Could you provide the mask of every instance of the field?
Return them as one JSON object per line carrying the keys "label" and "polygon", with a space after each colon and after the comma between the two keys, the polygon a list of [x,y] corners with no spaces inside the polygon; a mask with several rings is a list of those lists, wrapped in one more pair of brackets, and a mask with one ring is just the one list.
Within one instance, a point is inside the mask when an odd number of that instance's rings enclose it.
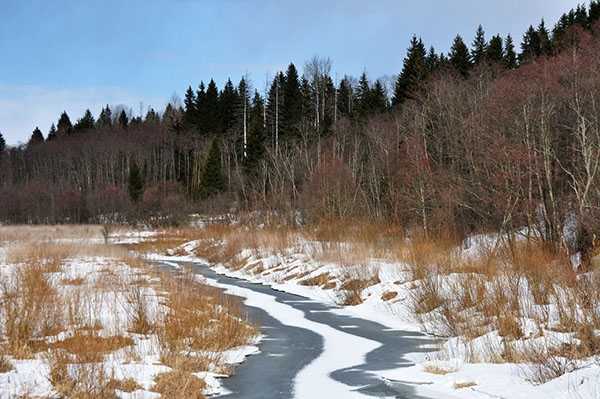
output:
{"label": "field", "polygon": [[255,350],[252,346],[258,335],[258,329],[247,322],[240,304],[235,298],[223,295],[220,291],[203,284],[189,271],[161,272],[140,253],[130,250],[136,243],[152,238],[152,233],[137,233],[129,230],[111,231],[111,237],[103,237],[101,227],[84,226],[31,227],[30,226],[0,227],[0,329],[2,338],[0,348],[0,397],[137,398],[201,398],[220,389],[215,377],[229,375],[231,361]]}

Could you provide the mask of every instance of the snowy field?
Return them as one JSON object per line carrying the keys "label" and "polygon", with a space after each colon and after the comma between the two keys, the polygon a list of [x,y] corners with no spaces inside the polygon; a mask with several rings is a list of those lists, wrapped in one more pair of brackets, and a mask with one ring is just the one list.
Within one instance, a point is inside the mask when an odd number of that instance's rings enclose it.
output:
{"label": "snowy field", "polygon": [[[167,321],[185,328],[184,319],[178,316],[175,306],[187,298],[169,290],[183,287],[175,280],[169,280],[122,246],[146,240],[153,236],[152,232],[122,232],[107,245],[95,233],[83,238],[56,236],[58,231],[50,232],[47,238],[35,230],[30,233],[37,238],[7,237],[1,241],[0,254],[1,307],[0,311],[3,342],[0,360],[0,398],[40,397],[117,398],[199,397],[221,392],[220,379],[228,375],[229,365],[240,363],[246,356],[257,352],[258,336],[249,329],[247,344],[228,348],[229,343],[244,340],[241,335],[225,343],[216,342],[188,348],[198,350],[190,357],[176,352],[187,348],[168,346],[175,342],[181,343],[174,329],[165,327]],[[210,301],[214,294],[206,295],[198,283],[197,288],[207,304],[198,307],[198,313],[207,312],[208,317],[227,319],[226,308]],[[182,371],[178,363],[193,360],[202,364]],[[189,390],[176,388],[188,385],[201,388],[190,396]],[[246,327],[236,321],[237,328],[241,331]]]}
{"label": "snowy field", "polygon": [[[310,243],[302,243],[301,250],[294,248],[276,253],[266,250],[262,254],[255,249],[243,249],[227,262],[210,265],[218,273],[270,286],[274,289],[296,294],[332,305],[348,302],[348,289],[340,289],[350,279],[371,281],[360,292],[360,303],[341,306],[337,312],[374,321],[394,329],[413,331],[435,331],[435,313],[417,319],[414,313],[414,292],[420,283],[413,281],[408,265],[374,259],[369,262],[354,265],[320,261],[311,256]],[[505,338],[496,331],[490,331],[470,340],[454,337],[444,340],[443,344],[427,353],[409,356],[415,365],[411,367],[387,370],[378,373],[379,377],[391,384],[398,382],[413,384],[417,392],[426,397],[443,398],[600,398],[600,367],[595,358],[566,359],[556,367],[567,367],[564,374],[543,383],[531,381],[538,365],[524,362],[494,361],[488,360],[499,357],[506,343]],[[302,370],[296,381],[297,398],[315,397],[314,386],[325,387],[320,391],[348,398],[334,382],[325,375],[325,371],[353,363],[357,359],[343,359],[347,356],[363,356],[372,349],[373,341],[345,341],[344,334],[317,326],[287,310],[253,292],[241,292],[237,288],[232,290],[238,295],[247,298],[247,303],[261,306],[285,324],[297,325],[312,329],[325,338],[326,346],[323,356]],[[576,334],[548,328],[537,332],[535,322],[523,316],[523,338],[512,340],[511,345],[533,345],[537,344],[572,345],[578,342]],[[186,256],[168,256],[154,255],[155,259],[209,263],[202,257],[201,242],[192,241],[179,248],[178,253],[185,252]],[[463,256],[469,258],[476,257],[482,241],[489,243],[491,237],[476,237],[470,244],[456,250]],[[560,318],[557,311],[549,305],[548,321]],[[457,276],[448,275],[442,285],[450,287]],[[523,285],[523,296],[527,297],[528,286]],[[345,348],[353,347],[352,354]],[[560,362],[560,358],[548,358]]]}

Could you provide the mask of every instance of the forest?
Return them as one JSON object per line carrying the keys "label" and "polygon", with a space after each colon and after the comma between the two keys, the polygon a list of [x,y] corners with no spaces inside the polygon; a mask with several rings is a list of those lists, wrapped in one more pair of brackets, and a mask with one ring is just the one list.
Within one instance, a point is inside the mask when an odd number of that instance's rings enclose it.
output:
{"label": "forest", "polygon": [[46,134],[37,127],[26,144],[8,147],[0,135],[0,222],[5,223],[122,223],[179,224],[189,212],[255,212],[276,216],[279,222],[307,224],[325,220],[372,220],[423,231],[426,235],[463,237],[476,232],[495,231],[510,233],[525,227],[541,236],[551,249],[589,253],[599,232],[600,115],[600,0],[565,13],[551,28],[543,20],[527,29],[519,45],[510,37],[488,36],[480,25],[472,42],[456,35],[447,54],[439,53],[415,35],[410,42],[404,62],[393,83],[370,79],[366,71],[359,77],[332,78],[332,60],[315,56],[300,68],[291,62],[285,71],[278,72],[264,89],[254,87],[247,76],[235,84],[230,79],[220,89],[214,80],[187,88],[183,101],[173,100],[162,110],[149,109],[143,116],[121,107],[111,109],[107,104],[96,118],[91,110],[74,120],[64,111]]}

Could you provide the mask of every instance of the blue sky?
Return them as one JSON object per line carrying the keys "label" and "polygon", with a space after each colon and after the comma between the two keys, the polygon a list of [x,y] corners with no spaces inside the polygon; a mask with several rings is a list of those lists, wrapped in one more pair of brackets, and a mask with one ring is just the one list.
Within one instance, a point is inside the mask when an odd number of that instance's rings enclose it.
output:
{"label": "blue sky", "polygon": [[88,106],[96,116],[103,104],[125,104],[138,113],[141,104],[161,109],[175,92],[181,97],[186,87],[214,77],[220,87],[229,76],[236,82],[246,72],[256,87],[263,90],[267,74],[272,75],[292,61],[300,68],[313,55],[331,57],[335,75],[359,75],[365,68],[371,78],[399,73],[411,34],[416,34],[441,51],[446,51],[455,34],[460,32],[470,43],[478,24],[483,24],[488,35],[511,33],[519,41],[528,24],[537,23],[542,16],[552,25],[561,13],[577,5],[579,0],[307,0],[300,1],[268,0],[3,0],[0,9],[0,130],[10,144],[25,141],[37,124],[45,133],[64,108],[75,121]]}

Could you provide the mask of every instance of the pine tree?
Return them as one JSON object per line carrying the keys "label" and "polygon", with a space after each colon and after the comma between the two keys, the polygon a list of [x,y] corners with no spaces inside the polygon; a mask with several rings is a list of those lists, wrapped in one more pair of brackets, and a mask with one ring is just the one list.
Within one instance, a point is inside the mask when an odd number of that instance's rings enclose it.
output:
{"label": "pine tree", "polygon": [[513,40],[511,36],[512,35],[508,35],[505,41],[504,64],[507,69],[513,69],[517,68],[518,64],[517,55],[515,49]]}
{"label": "pine tree", "polygon": [[216,137],[212,142],[206,163],[205,163],[201,178],[200,191],[200,198],[206,199],[225,190],[225,181],[222,173],[220,149]]}
{"label": "pine tree", "polygon": [[384,86],[383,85],[380,80],[377,80],[373,86],[370,96],[371,110],[372,113],[385,113],[388,109],[388,101]]}
{"label": "pine tree", "polygon": [[541,54],[541,49],[540,38],[537,31],[531,25],[527,31],[524,35],[523,40],[521,46],[521,53],[519,57],[521,62],[527,62]]}
{"label": "pine tree", "polygon": [[425,62],[427,69],[428,74],[432,74],[436,72],[440,67],[441,65],[440,58],[437,54],[434,47],[432,46],[431,46],[427,55]]}
{"label": "pine tree", "polygon": [[266,115],[267,117],[267,128],[276,151],[278,150],[280,138],[283,102],[284,96],[283,96],[285,84],[285,75],[280,71],[273,80],[268,95]]}
{"label": "pine tree", "polygon": [[102,109],[102,110],[98,119],[96,125],[99,128],[111,128],[112,126],[112,112],[109,106],[107,104],[106,107]]}
{"label": "pine tree", "polygon": [[125,111],[126,110],[122,110],[118,118],[118,125],[121,129],[125,130],[128,128],[129,124],[129,119]]}
{"label": "pine tree", "polygon": [[39,127],[36,127],[33,132],[28,143],[28,148],[44,143],[44,137]]}
{"label": "pine tree", "polygon": [[476,34],[474,41],[472,45],[471,53],[471,57],[474,64],[477,65],[484,61],[485,59],[487,44],[485,37],[485,33],[481,24],[478,28]]}
{"label": "pine tree", "polygon": [[183,122],[185,127],[190,130],[196,127],[197,121],[196,97],[190,85],[185,93],[184,104],[184,111]]}
{"label": "pine tree", "polygon": [[57,127],[57,135],[60,136],[64,136],[69,135],[73,132],[73,127],[69,117],[65,110],[61,115],[58,122]]}
{"label": "pine tree", "polygon": [[247,156],[248,134],[248,124],[250,108],[249,90],[250,90],[249,86],[244,76],[240,81],[237,92],[237,98],[238,96],[237,104],[235,104],[237,109],[232,110],[232,116],[235,116],[239,123],[240,128],[243,133],[243,144],[242,153],[244,158],[248,157]]}
{"label": "pine tree", "polygon": [[338,111],[340,115],[350,117],[352,116],[352,112],[353,92],[351,83],[348,77],[346,75],[341,81],[338,89],[337,102]]}
{"label": "pine tree", "polygon": [[144,183],[142,175],[140,170],[136,162],[132,161],[130,165],[128,179],[128,193],[131,201],[135,203],[139,202],[143,195],[144,189]]}
{"label": "pine tree", "polygon": [[156,125],[160,124],[160,117],[156,111],[152,108],[150,108],[147,113],[145,117],[144,122],[147,124]]}
{"label": "pine tree", "polygon": [[370,113],[372,109],[371,98],[372,100],[371,90],[366,72],[363,72],[359,80],[358,86],[356,89],[356,99],[358,112],[358,116],[362,118],[366,117]]}
{"label": "pine tree", "polygon": [[196,111],[196,124],[198,131],[202,134],[206,133],[206,119],[207,112],[205,106],[206,92],[204,82],[201,81],[196,93],[196,103],[195,107]]}
{"label": "pine tree", "polygon": [[47,141],[51,141],[56,139],[57,137],[57,130],[54,124],[52,124],[48,134],[47,137]]}
{"label": "pine tree", "polygon": [[266,141],[266,133],[263,120],[264,102],[260,95],[256,90],[252,103],[249,120],[249,129],[247,151],[247,156],[244,161],[244,169],[246,174],[251,177],[256,176],[260,163],[264,156]]}
{"label": "pine tree", "polygon": [[212,78],[206,89],[206,94],[203,103],[204,128],[206,133],[211,134],[215,134],[222,133],[222,129],[219,112],[219,92],[215,82]]}
{"label": "pine tree", "polygon": [[588,14],[586,6],[582,4],[579,4],[576,8],[575,12],[574,23],[584,28],[588,28]]}
{"label": "pine tree", "polygon": [[552,47],[552,43],[549,32],[546,27],[543,19],[538,27],[537,32],[539,43],[540,48],[539,49],[539,55],[551,55],[553,50]]}
{"label": "pine tree", "polygon": [[494,64],[498,64],[499,65],[503,63],[505,55],[504,49],[504,45],[503,40],[500,35],[494,35],[490,40],[486,50],[486,57],[488,61]]}
{"label": "pine tree", "polygon": [[90,110],[88,108],[85,112],[83,117],[77,121],[74,127],[74,131],[79,132],[94,129],[96,123],[94,118]]}
{"label": "pine tree", "polygon": [[302,116],[302,96],[299,78],[297,70],[294,64],[290,63],[287,69],[285,76],[283,95],[283,105],[281,111],[281,116],[282,136],[289,138],[299,136],[299,127]]}
{"label": "pine tree", "polygon": [[471,66],[471,61],[468,49],[461,36],[457,35],[453,42],[449,56],[449,61],[452,66],[459,74],[465,78],[468,77]]}
{"label": "pine tree", "polygon": [[6,149],[6,142],[4,137],[1,132],[0,135],[0,158]]}
{"label": "pine tree", "polygon": [[241,79],[237,92],[230,79],[228,79],[219,97],[219,109],[220,121],[223,131],[226,132],[230,131],[235,126],[238,116],[240,105],[240,101],[242,101],[240,94],[240,88],[242,89],[247,86],[245,79]]}
{"label": "pine tree", "polygon": [[426,52],[423,42],[414,35],[404,61],[403,69],[395,84],[394,94],[392,100],[392,106],[398,106],[408,99],[413,98],[414,95],[420,88],[427,75]]}

